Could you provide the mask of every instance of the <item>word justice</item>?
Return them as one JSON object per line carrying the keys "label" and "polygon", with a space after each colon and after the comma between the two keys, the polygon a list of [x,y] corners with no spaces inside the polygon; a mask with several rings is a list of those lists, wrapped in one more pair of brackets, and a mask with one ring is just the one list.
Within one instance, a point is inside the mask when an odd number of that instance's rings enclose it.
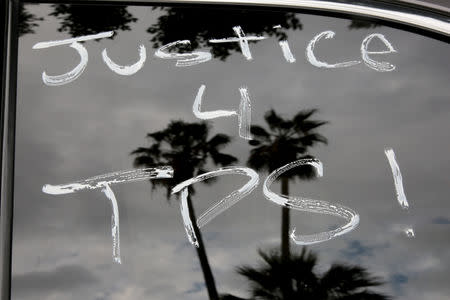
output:
{"label": "word justice", "polygon": [[[188,239],[195,247],[199,246],[193,223],[202,228],[216,217],[247,196],[258,186],[261,177],[253,169],[246,167],[233,166],[221,168],[202,174],[182,182],[172,188],[171,194],[179,194],[181,216]],[[318,177],[323,177],[323,166],[321,161],[317,159],[301,159],[285,165],[277,169],[267,176],[263,184],[262,192],[266,199],[275,204],[295,210],[300,211],[331,215],[344,219],[346,223],[334,229],[310,235],[297,235],[295,228],[291,229],[290,237],[296,245],[309,245],[323,242],[345,234],[356,228],[360,220],[359,215],[352,209],[342,205],[321,200],[310,199],[302,196],[291,196],[274,193],[271,189],[272,183],[285,172],[298,166],[309,165],[315,168]],[[47,194],[58,195],[73,193],[83,190],[93,190],[100,189],[111,203],[112,211],[111,225],[112,237],[113,261],[120,264],[119,213],[117,201],[111,186],[115,184],[128,182],[157,179],[172,178],[175,171],[169,166],[160,166],[160,167],[121,171],[101,175],[71,183],[59,185],[53,185],[47,184],[43,186],[42,191]],[[241,175],[249,178],[241,188],[235,190],[225,197],[212,205],[195,220],[189,211],[188,204],[189,191],[188,187],[211,178],[225,175]],[[385,149],[385,153],[391,168],[398,202],[403,209],[408,209],[409,205],[404,192],[401,173],[392,148]],[[414,230],[409,227],[404,230],[409,237],[414,237]]]}
{"label": "word justice", "polygon": [[[45,84],[51,86],[57,86],[66,84],[75,80],[82,74],[88,63],[88,50],[79,42],[111,37],[115,32],[109,31],[96,34],[61,40],[53,41],[40,42],[34,45],[32,49],[42,49],[59,46],[67,45],[77,51],[80,57],[80,63],[70,71],[66,73],[58,75],[49,75],[44,71],[42,74],[42,79]],[[387,72],[395,70],[395,65],[385,61],[380,62],[371,58],[371,55],[387,54],[397,52],[389,41],[381,33],[374,33],[365,37],[362,42],[360,47],[361,57],[362,61],[371,69],[381,72]],[[180,67],[188,67],[206,62],[212,59],[211,53],[206,51],[196,51],[188,53],[173,53],[169,51],[177,45],[190,45],[190,40],[178,40],[165,45],[156,50],[154,55],[159,58],[176,60],[175,66]],[[334,38],[336,32],[330,31],[325,31],[316,35],[308,44],[306,48],[306,59],[315,67],[329,69],[350,67],[361,63],[361,60],[355,60],[333,63],[324,61],[316,57],[314,50],[320,40]],[[108,55],[106,48],[102,52],[102,57],[105,64],[114,72],[120,75],[127,76],[135,74],[143,67],[147,57],[146,47],[142,43],[139,47],[139,58],[137,62],[131,65],[119,65],[112,60]],[[248,60],[253,60],[249,45],[249,41],[260,41],[268,38],[265,36],[246,36],[240,26],[234,26],[233,30],[236,36],[219,39],[210,39],[208,42],[212,44],[223,43],[238,43],[240,47],[242,55]],[[279,43],[283,56],[288,63],[295,63],[296,59],[291,51],[289,44],[287,40],[282,40]],[[369,45],[373,39],[378,39],[386,46],[386,50],[380,51],[369,51]],[[273,28],[282,28],[278,25]]]}

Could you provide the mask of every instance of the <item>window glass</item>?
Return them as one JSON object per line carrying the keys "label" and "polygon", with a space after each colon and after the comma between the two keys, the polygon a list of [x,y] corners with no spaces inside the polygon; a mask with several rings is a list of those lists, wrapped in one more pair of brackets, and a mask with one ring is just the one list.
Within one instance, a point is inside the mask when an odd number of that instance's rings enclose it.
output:
{"label": "window glass", "polygon": [[448,195],[450,126],[449,45],[438,39],[373,22],[290,10],[215,6],[105,6],[57,4],[21,5],[19,52],[12,267],[12,299],[96,299],[367,299],[447,299],[450,292],[446,276],[450,270],[450,205]]}

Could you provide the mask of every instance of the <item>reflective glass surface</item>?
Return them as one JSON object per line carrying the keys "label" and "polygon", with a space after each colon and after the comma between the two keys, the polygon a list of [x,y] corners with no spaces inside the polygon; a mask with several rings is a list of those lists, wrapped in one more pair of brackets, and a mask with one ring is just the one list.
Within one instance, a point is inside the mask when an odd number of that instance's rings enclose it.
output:
{"label": "reflective glass surface", "polygon": [[[19,50],[13,237],[12,299],[84,300],[117,299],[363,299],[444,300],[450,295],[447,275],[450,270],[450,206],[448,195],[450,129],[449,44],[426,36],[358,19],[349,19],[282,10],[202,6],[156,7],[152,6],[22,5]],[[190,178],[234,165],[213,178],[171,192],[175,186]],[[300,159],[305,164],[279,173],[280,177],[264,190],[265,181],[274,170]],[[58,45],[37,43],[85,37]],[[171,165],[173,174],[167,169],[140,170]],[[199,231],[194,220],[205,212],[199,223]],[[275,197],[283,193],[297,199]],[[327,202],[307,201],[300,196]],[[153,175],[173,178],[149,179]],[[105,33],[95,40],[90,36]]]}

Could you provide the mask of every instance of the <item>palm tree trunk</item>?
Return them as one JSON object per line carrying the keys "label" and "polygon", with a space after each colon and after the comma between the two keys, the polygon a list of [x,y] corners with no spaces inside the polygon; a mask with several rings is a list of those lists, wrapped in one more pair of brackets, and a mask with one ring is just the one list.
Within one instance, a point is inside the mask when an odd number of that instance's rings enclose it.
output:
{"label": "palm tree trunk", "polygon": [[[281,238],[281,249],[282,259],[287,260],[289,260],[290,256],[289,233],[290,221],[290,217],[289,208],[285,207],[282,207],[282,215]],[[289,194],[289,179],[287,178],[282,178],[281,181],[281,192],[284,196]]]}
{"label": "palm tree trunk", "polygon": [[[283,265],[289,264],[290,256],[289,231],[290,223],[290,215],[289,208],[285,207],[282,207],[282,215],[281,238],[281,257]],[[281,292],[284,300],[292,299],[292,292],[291,279],[288,274],[283,274],[286,280],[282,280],[281,287]],[[281,178],[281,192],[284,196],[289,194],[289,182],[288,178]]]}
{"label": "palm tree trunk", "polygon": [[192,203],[190,194],[187,199],[187,203],[192,222],[194,232],[195,232],[199,246],[196,250],[200,263],[209,297],[210,300],[219,300],[219,296],[216,287],[215,281],[208,260],[205,247],[203,241],[201,234],[196,222],[197,219],[195,213]]}

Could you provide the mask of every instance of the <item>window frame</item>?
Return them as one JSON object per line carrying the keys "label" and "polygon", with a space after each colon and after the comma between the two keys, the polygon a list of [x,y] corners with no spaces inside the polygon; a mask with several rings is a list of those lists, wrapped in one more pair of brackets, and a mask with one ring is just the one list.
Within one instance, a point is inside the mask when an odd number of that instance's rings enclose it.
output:
{"label": "window frame", "polygon": [[15,143],[16,111],[19,23],[19,7],[21,3],[37,3],[97,4],[106,5],[117,4],[128,5],[175,4],[198,4],[211,5],[215,4],[236,6],[241,5],[249,7],[269,7],[299,10],[314,14],[340,16],[356,16],[388,23],[391,27],[399,27],[445,41],[450,43],[450,8],[436,5],[417,0],[380,0],[376,1],[364,0],[331,0],[327,1],[311,0],[173,0],[158,1],[154,0],[70,0],[66,1],[56,0],[6,0],[1,2],[0,13],[0,32],[2,33],[1,64],[0,139],[1,181],[0,192],[0,299],[9,300],[11,296],[11,277],[13,222],[14,205],[13,201],[14,185],[14,165]]}

